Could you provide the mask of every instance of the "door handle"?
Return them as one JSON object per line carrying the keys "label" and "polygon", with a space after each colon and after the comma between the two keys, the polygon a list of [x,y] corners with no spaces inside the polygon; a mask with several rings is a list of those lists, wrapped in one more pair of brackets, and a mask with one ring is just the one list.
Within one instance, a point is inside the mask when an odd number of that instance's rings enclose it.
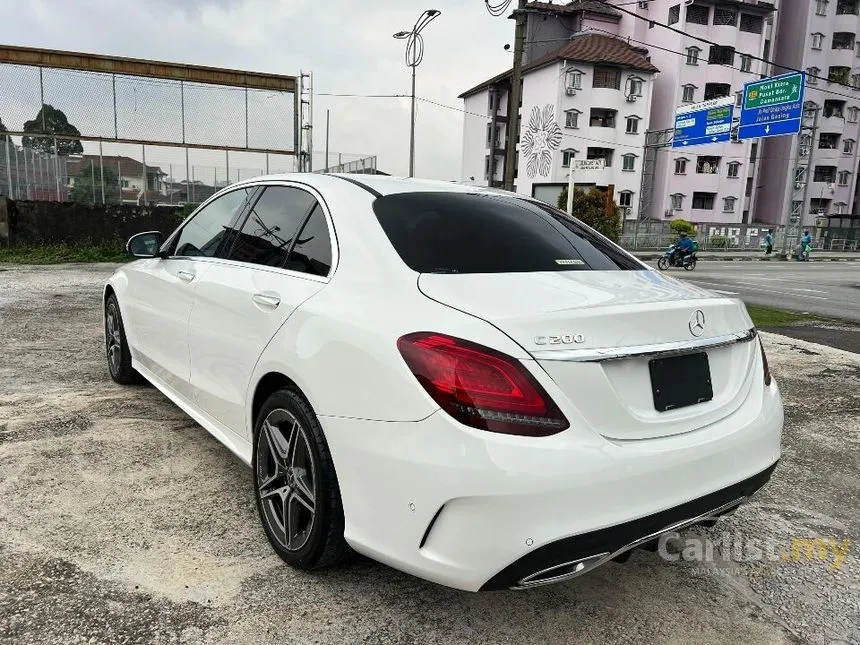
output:
{"label": "door handle", "polygon": [[274,309],[278,307],[280,303],[280,299],[278,296],[264,293],[257,293],[252,296],[252,300],[257,304],[265,307]]}
{"label": "door handle", "polygon": [[192,281],[196,275],[196,272],[190,271],[180,270],[176,272],[180,279],[186,282]]}

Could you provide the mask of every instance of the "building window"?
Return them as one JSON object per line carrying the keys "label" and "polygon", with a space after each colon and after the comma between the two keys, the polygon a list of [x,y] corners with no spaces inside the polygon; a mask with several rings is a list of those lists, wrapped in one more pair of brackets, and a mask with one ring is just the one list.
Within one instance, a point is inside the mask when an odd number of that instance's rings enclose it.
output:
{"label": "building window", "polygon": [[649,1],[647,0],[639,0],[638,2],[638,6],[639,8],[644,10],[648,10],[649,5]]}
{"label": "building window", "polygon": [[716,156],[697,156],[696,171],[697,174],[717,174],[719,170],[719,166],[721,158]]}
{"label": "building window", "polygon": [[686,49],[686,65],[698,65],[699,56],[701,49],[697,47],[691,47]]}
{"label": "building window", "polygon": [[828,73],[828,82],[847,85],[850,79],[851,68],[843,66],[830,66]]}
{"label": "building window", "polygon": [[500,137],[500,131],[498,127],[493,131],[492,123],[487,124],[487,135],[486,139],[487,147],[491,147],[498,148],[501,146]]}
{"label": "building window", "polygon": [[713,210],[716,193],[698,192],[694,192],[693,197],[692,208],[702,210]]}
{"label": "building window", "polygon": [[591,108],[589,125],[593,127],[616,128],[616,117],[617,111],[608,109],[598,108]]}
{"label": "building window", "polygon": [[695,86],[691,85],[684,85],[682,89],[682,102],[694,102]]}
{"label": "building window", "polygon": [[709,25],[709,21],[710,7],[699,5],[692,4],[694,5],[687,6],[686,13],[686,20],[687,24]]}
{"label": "building window", "polygon": [[628,208],[632,207],[632,200],[633,192],[625,190],[619,193],[619,205],[622,207]]}
{"label": "building window", "polygon": [[850,177],[851,173],[848,171],[840,171],[838,174],[838,186],[849,186]]}
{"label": "building window", "polygon": [[811,67],[807,69],[807,83],[810,85],[817,85],[818,81],[818,78],[820,74],[820,68],[815,67]]}
{"label": "building window", "polygon": [[824,118],[843,118],[844,109],[846,102],[841,100],[825,100],[823,108],[823,114]]}
{"label": "building window", "polygon": [[739,91],[738,91],[736,92],[735,93],[735,103],[736,107],[740,107],[742,106],[743,96],[743,92]]}
{"label": "building window", "polygon": [[[740,30],[749,33],[761,34],[763,30],[764,21],[762,17],[748,14],[742,14],[740,20]],[[764,58],[767,58],[767,54],[765,54]]]}
{"label": "building window", "polygon": [[851,82],[853,89],[860,89],[860,74],[853,74],[851,78]]}
{"label": "building window", "polygon": [[852,139],[845,139],[843,143],[843,154],[853,154],[856,141]]}
{"label": "building window", "polygon": [[685,158],[679,158],[675,160],[675,167],[674,174],[679,175],[686,175],[687,161],[689,161]]}
{"label": "building window", "polygon": [[745,191],[745,196],[749,198],[752,194],[753,190],[753,181],[754,183],[753,177],[748,177],[746,182]]}
{"label": "building window", "polygon": [[668,24],[671,25],[678,23],[680,20],[680,5],[675,5],[670,7],[668,17]]}
{"label": "building window", "polygon": [[799,155],[802,157],[807,157],[809,154],[812,142],[812,136],[809,134],[802,134],[800,138],[800,142]]}
{"label": "building window", "polygon": [[838,202],[834,204],[835,212],[835,214],[840,215],[842,215],[846,213],[846,206],[848,205],[842,202]]}
{"label": "building window", "polygon": [[820,33],[812,33],[811,36],[811,45],[812,49],[818,50],[822,50],[823,44],[824,34]]}
{"label": "building window", "polygon": [[684,195],[676,193],[671,195],[671,206],[673,210],[682,210],[683,204]]}
{"label": "building window", "polygon": [[832,49],[837,50],[852,50],[855,48],[856,38],[856,34],[849,32],[834,32],[832,40]]}
{"label": "building window", "polygon": [[813,181],[817,182],[834,183],[836,179],[837,169],[835,166],[816,166],[814,170],[814,176]]}
{"label": "building window", "polygon": [[643,80],[638,78],[631,78],[629,81],[629,96],[640,97],[642,96],[643,86]]}
{"label": "building window", "polygon": [[492,91],[488,93],[488,114],[492,115],[497,109],[497,97],[496,92]]}
{"label": "building window", "polygon": [[604,160],[606,168],[611,168],[614,150],[610,148],[597,148],[589,147],[587,150],[587,159],[591,160],[600,159]]}
{"label": "building window", "polygon": [[731,88],[730,84],[724,83],[706,83],[704,91],[704,100],[709,100],[719,98],[727,97],[731,95]]}
{"label": "building window", "polygon": [[620,69],[608,67],[595,67],[594,72],[593,87],[596,88],[620,89]]}
{"label": "building window", "polygon": [[822,16],[827,15],[827,10],[828,0],[816,0],[816,14]]}
{"label": "building window", "polygon": [[741,66],[740,72],[751,72],[752,64],[752,60],[753,62],[752,56],[748,55],[741,55],[741,63],[740,68]]}
{"label": "building window", "polygon": [[562,151],[562,167],[570,167],[571,163],[571,160],[575,158],[577,151],[573,149],[567,149]]}
{"label": "building window", "polygon": [[839,147],[840,134],[836,133],[822,133],[819,137],[819,142],[818,149],[835,150]]}
{"label": "building window", "polygon": [[857,123],[860,116],[860,108],[852,107],[848,109],[847,121],[851,123]]}
{"label": "building window", "polygon": [[758,146],[758,142],[756,142],[751,145],[750,162],[752,164],[754,164],[757,158]]}
{"label": "building window", "polygon": [[124,188],[129,188],[129,180],[121,180],[121,187]]}
{"label": "building window", "polygon": [[580,90],[582,87],[582,72],[578,70],[568,70],[565,75],[565,85],[566,89],[571,90]]}
{"label": "building window", "polygon": [[633,154],[626,154],[622,156],[623,163],[622,166],[622,170],[629,172],[635,171],[635,162],[636,156]]}
{"label": "building window", "polygon": [[739,169],[741,165],[739,162],[730,162],[728,165],[728,178],[739,178]]}
{"label": "building window", "polygon": [[486,155],[485,160],[485,172],[484,177],[487,181],[490,177],[490,172],[489,174],[490,164],[490,157]]}
{"label": "building window", "polygon": [[578,119],[581,112],[577,110],[566,110],[565,113],[565,127],[571,129],[578,129]]}
{"label": "building window", "polygon": [[836,10],[836,15],[843,15],[847,14],[852,15],[858,15],[858,0],[838,0]]}
{"label": "building window", "polygon": [[632,116],[627,118],[626,129],[626,134],[638,134],[639,130],[639,124],[640,118],[637,116]]}
{"label": "building window", "polygon": [[722,201],[724,202],[723,211],[729,213],[735,212],[736,197],[727,197]]}
{"label": "building window", "polygon": [[733,66],[734,62],[735,51],[734,47],[715,45],[709,49],[709,64],[713,64]]}
{"label": "building window", "polygon": [[716,7],[714,13],[713,24],[717,26],[730,26],[734,27],[737,26],[738,13],[735,9],[729,8],[724,8]]}

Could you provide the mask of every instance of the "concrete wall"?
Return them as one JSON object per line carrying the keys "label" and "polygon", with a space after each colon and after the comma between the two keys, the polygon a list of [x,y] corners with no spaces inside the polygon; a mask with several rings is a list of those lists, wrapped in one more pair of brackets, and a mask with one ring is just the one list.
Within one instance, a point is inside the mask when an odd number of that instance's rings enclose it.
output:
{"label": "concrete wall", "polygon": [[135,233],[152,230],[159,230],[166,236],[180,224],[180,209],[173,207],[152,207],[114,204],[90,206],[72,202],[47,202],[13,201],[0,195],[0,243],[12,245],[66,242],[95,242],[124,241]]}

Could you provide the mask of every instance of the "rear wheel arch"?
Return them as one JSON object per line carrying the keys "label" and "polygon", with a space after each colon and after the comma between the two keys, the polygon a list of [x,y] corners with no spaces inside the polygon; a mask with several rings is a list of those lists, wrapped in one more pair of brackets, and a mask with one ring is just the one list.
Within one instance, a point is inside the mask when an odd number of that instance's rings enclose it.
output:
{"label": "rear wheel arch", "polygon": [[255,387],[252,399],[251,412],[251,429],[255,426],[257,418],[264,403],[275,392],[284,388],[288,388],[293,390],[310,405],[308,398],[295,382],[284,374],[280,372],[270,371],[262,376],[257,383]]}

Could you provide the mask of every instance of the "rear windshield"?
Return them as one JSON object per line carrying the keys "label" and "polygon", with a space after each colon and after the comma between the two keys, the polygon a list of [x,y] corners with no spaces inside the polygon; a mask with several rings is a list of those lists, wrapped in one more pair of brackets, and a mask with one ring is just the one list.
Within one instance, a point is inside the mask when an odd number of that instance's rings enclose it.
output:
{"label": "rear windshield", "polygon": [[579,221],[556,209],[518,199],[493,195],[444,192],[393,193],[376,199],[373,206],[379,222],[402,260],[413,270],[422,273],[482,273],[605,270],[639,270],[643,268],[631,257]]}

